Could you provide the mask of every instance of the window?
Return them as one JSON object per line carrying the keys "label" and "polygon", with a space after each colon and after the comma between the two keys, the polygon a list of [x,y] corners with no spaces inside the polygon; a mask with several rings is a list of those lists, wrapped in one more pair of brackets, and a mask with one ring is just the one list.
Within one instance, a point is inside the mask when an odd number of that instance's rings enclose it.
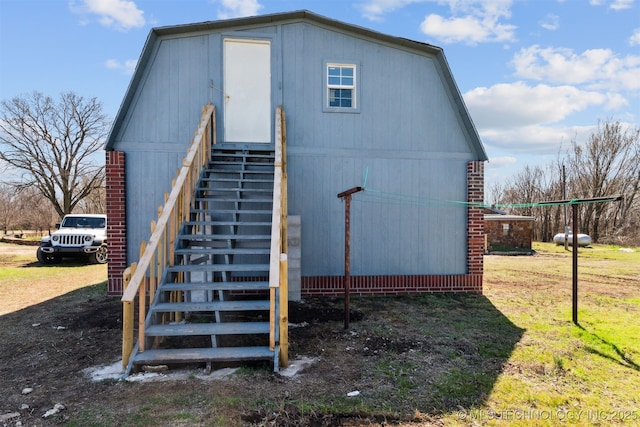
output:
{"label": "window", "polygon": [[327,102],[326,106],[330,109],[347,109],[351,110],[356,109],[356,66],[352,64],[343,64],[327,63],[326,72],[327,94]]}

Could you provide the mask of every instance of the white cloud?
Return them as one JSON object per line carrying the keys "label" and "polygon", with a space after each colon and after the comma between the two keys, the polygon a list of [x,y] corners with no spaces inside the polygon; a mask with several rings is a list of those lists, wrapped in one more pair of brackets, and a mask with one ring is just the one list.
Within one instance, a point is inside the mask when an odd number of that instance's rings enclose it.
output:
{"label": "white cloud", "polygon": [[583,91],[573,86],[552,86],[541,84],[534,86],[530,86],[522,82],[498,84],[488,88],[482,87],[471,90],[463,95],[472,117],[479,129],[509,129],[540,124],[547,124],[559,122],[568,116],[594,105],[606,105],[609,99],[607,95],[593,91]]}
{"label": "white cloud", "polygon": [[127,60],[123,62],[119,61],[115,59],[110,59],[104,62],[105,67],[109,69],[122,71],[128,75],[132,75],[135,70],[137,64],[137,60]]}
{"label": "white cloud", "polygon": [[[615,10],[621,10],[628,9],[632,7],[635,0],[610,0],[609,4],[609,8]],[[608,2],[605,0],[589,0],[589,4],[593,6],[599,6]]]}
{"label": "white cloud", "polygon": [[[548,126],[535,124],[517,128],[509,129],[488,129],[480,131],[480,135],[488,150],[494,148],[501,150],[507,150],[511,153],[518,153],[535,156],[542,155],[554,155],[559,153],[567,148],[572,140],[583,140],[594,131],[595,126]],[[507,167],[512,166],[507,162],[503,162],[498,167]],[[490,163],[494,161],[490,158]]]}
{"label": "white cloud", "polygon": [[629,40],[629,43],[631,46],[640,45],[640,28],[636,28],[633,33]]}
{"label": "white cloud", "polygon": [[625,90],[635,90],[640,89],[640,55],[629,55],[621,58],[609,49],[592,49],[576,54],[573,50],[565,48],[541,48],[538,44],[530,47],[521,49],[514,57],[511,64],[515,69],[515,74],[520,77],[540,81],[562,84],[584,85],[592,89]]}
{"label": "white cloud", "polygon": [[497,169],[506,167],[514,165],[517,161],[516,157],[508,156],[501,156],[499,157],[490,157],[489,162],[487,165],[487,169]]}
{"label": "white cloud", "polygon": [[629,9],[632,7],[635,0],[614,0],[609,7],[610,9],[617,10],[622,10]]}
{"label": "white cloud", "polygon": [[420,27],[422,32],[426,35],[433,37],[446,43],[463,42],[471,45],[488,42],[510,42],[515,41],[515,34],[516,26],[500,21],[511,18],[511,0],[447,0],[452,13],[452,17],[445,17],[435,14],[431,14],[425,17]]}
{"label": "white cloud", "polygon": [[218,12],[218,19],[229,19],[238,17],[253,16],[257,15],[258,13],[263,7],[257,0],[219,0],[221,7]]}
{"label": "white cloud", "polygon": [[126,31],[133,28],[143,27],[145,24],[144,12],[136,6],[135,2],[127,0],[82,0],[79,4],[72,0],[70,3],[70,8],[72,12],[82,15],[97,15],[100,23],[104,26],[110,28],[114,28],[122,31]]}
{"label": "white cloud", "polygon": [[388,13],[414,3],[420,3],[428,0],[370,0],[357,6],[361,10],[364,17],[372,21],[381,21],[384,14]]}
{"label": "white cloud", "polygon": [[559,27],[559,16],[551,13],[545,16],[545,18],[540,24],[543,28],[550,31],[554,31],[558,29]]}
{"label": "white cloud", "polygon": [[500,21],[511,18],[511,0],[367,0],[356,6],[361,10],[364,17],[373,21],[381,21],[384,15],[388,13],[415,3],[423,3],[430,2],[448,6],[451,13],[450,17],[436,14],[430,14],[425,17],[420,26],[423,33],[429,36],[445,42],[463,42],[471,45],[487,42],[510,42],[515,40],[515,26]]}

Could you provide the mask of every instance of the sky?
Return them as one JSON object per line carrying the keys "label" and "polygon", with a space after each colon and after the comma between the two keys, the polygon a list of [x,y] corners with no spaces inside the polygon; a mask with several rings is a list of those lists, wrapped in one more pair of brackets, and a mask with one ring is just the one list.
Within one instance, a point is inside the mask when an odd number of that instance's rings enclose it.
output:
{"label": "sky", "polygon": [[38,91],[55,98],[61,93],[71,91],[88,98],[97,97],[103,104],[105,113],[113,119],[122,101],[141,51],[151,28],[305,9],[333,19],[441,47],[489,157],[485,172],[487,188],[511,178],[527,166],[548,165],[570,146],[571,141],[584,142],[600,122],[617,121],[634,128],[640,124],[640,0],[228,0],[0,0],[0,99],[6,100]]}

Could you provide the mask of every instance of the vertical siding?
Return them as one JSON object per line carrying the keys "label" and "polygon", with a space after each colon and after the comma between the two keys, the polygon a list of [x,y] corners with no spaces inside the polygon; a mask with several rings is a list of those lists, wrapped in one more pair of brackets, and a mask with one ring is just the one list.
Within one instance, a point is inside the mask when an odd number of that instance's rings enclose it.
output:
{"label": "vertical siding", "polygon": [[210,90],[209,63],[209,45],[207,35],[160,40],[154,56],[138,89],[119,138],[118,149],[128,149],[140,143],[155,143],[166,142],[182,145],[191,138],[198,123],[202,106],[208,102]]}
{"label": "vertical siding", "polygon": [[139,87],[120,136],[117,148],[127,152],[127,187],[128,259],[137,260],[140,242],[150,237],[150,221],[157,218],[157,207],[164,203],[164,193],[168,191],[199,123],[202,106],[208,102],[210,92],[209,85],[209,39],[207,35],[160,40],[153,58]]}
{"label": "vertical siding", "polygon": [[[344,241],[344,204],[336,197],[339,192],[363,183],[364,175],[368,170],[367,191],[352,196],[351,273],[356,275],[427,274],[464,274],[466,270],[466,207],[462,204],[446,203],[438,200],[464,201],[466,197],[466,162],[472,158],[466,135],[459,125],[459,118],[433,58],[397,49],[308,24],[297,24],[283,27],[283,98],[288,120],[288,137],[290,213],[302,217],[302,276],[339,275],[343,273]],[[324,61],[354,62],[360,67],[359,96],[360,113],[323,113]]]}
{"label": "vertical siding", "polygon": [[[466,133],[435,58],[401,49],[306,22],[243,30],[244,35],[272,38],[273,106],[282,103],[287,114],[289,214],[302,216],[302,276],[342,275],[343,271],[344,206],[336,194],[362,183],[368,170],[367,191],[354,196],[352,206],[352,275],[466,274],[466,208],[462,205],[441,202],[445,200],[463,201],[466,197],[466,163],[474,159]],[[137,257],[139,242],[149,236],[149,222],[156,217],[156,208],[161,203],[199,120],[201,107],[211,98],[217,107],[220,142],[223,122],[222,38],[230,32],[160,39],[121,128],[115,148],[127,152],[128,250],[130,260]],[[359,113],[323,113],[324,61],[343,61],[356,63],[360,72],[358,93]]]}

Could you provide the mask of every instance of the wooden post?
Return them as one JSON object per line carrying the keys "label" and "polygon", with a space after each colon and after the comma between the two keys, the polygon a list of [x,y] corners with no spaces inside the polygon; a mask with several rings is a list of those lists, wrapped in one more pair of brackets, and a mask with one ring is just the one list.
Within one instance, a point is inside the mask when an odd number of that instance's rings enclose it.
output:
{"label": "wooden post", "polygon": [[350,306],[350,209],[351,195],[356,192],[363,191],[364,187],[355,187],[338,194],[338,198],[343,198],[345,201],[345,255],[344,280],[343,278],[344,286],[344,328],[348,330],[350,321],[349,316]]}
{"label": "wooden post", "polygon": [[[134,310],[132,301],[123,301],[123,329],[122,352],[122,363],[123,369],[126,369],[133,349],[134,321]],[[126,289],[131,279],[132,274],[136,271],[137,264],[132,262],[131,266],[126,268],[123,273],[123,289]]]}
{"label": "wooden post", "polygon": [[133,332],[134,314],[133,303],[128,301],[123,302],[123,330],[122,353],[122,365],[123,369],[126,369],[133,349]]}
{"label": "wooden post", "polygon": [[288,263],[287,254],[283,253],[280,257],[280,305],[279,334],[280,350],[279,357],[280,365],[285,368],[288,367]]}

